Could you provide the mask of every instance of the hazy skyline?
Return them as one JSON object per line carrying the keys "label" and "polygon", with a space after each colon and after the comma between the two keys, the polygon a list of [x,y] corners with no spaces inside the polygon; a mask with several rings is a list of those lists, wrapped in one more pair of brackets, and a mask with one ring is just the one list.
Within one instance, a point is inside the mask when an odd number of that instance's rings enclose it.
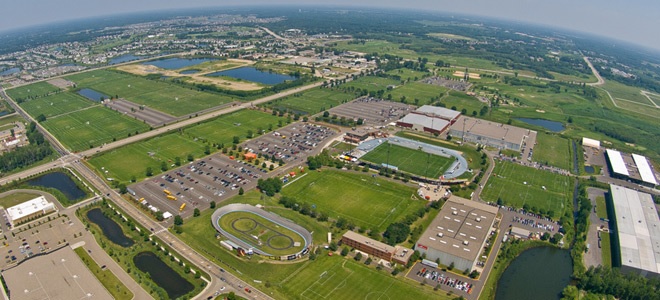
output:
{"label": "hazy skyline", "polygon": [[172,0],[147,0],[139,1],[118,0],[108,1],[86,0],[26,0],[24,1],[8,1],[2,5],[3,13],[0,19],[0,31],[15,29],[41,24],[98,16],[182,8],[213,7],[251,5],[273,5],[280,4],[308,6],[313,5],[358,6],[416,9],[423,11],[433,11],[492,17],[502,19],[563,28],[590,33],[625,41],[660,50],[660,37],[655,31],[660,25],[660,1],[652,0],[635,0],[631,1],[609,0],[557,0],[553,1],[541,0],[475,0],[469,1],[425,0],[400,1],[386,0],[338,0],[330,2],[313,0],[304,1],[296,0],[273,1],[255,0],[227,0],[223,1],[203,0],[176,1]]}

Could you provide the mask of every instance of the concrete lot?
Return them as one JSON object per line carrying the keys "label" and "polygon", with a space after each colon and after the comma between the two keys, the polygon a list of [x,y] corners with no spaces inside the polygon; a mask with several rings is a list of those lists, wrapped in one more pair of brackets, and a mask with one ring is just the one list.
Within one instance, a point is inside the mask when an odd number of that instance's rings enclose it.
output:
{"label": "concrete lot", "polygon": [[[421,283],[423,282],[432,287],[439,285],[439,288],[443,291],[438,293],[451,292],[457,297],[461,296],[467,299],[476,299],[477,295],[472,293],[473,286],[477,284],[484,284],[468,277],[459,275],[445,271],[441,269],[427,266],[417,262],[410,270],[406,277]],[[437,272],[436,276],[431,272]],[[463,285],[462,283],[467,283],[467,285]]]}
{"label": "concrete lot", "polygon": [[609,234],[609,227],[607,222],[600,220],[596,213],[596,197],[605,196],[606,191],[601,189],[593,188],[587,188],[588,196],[594,208],[591,212],[589,217],[590,219],[590,225],[588,230],[586,243],[590,245],[590,249],[583,255],[584,262],[586,267],[594,266],[594,267],[602,264],[602,254],[601,247],[599,247],[599,242],[600,238],[598,234],[599,231],[604,230],[601,234]]}
{"label": "concrete lot", "polygon": [[364,125],[377,127],[387,125],[387,124],[398,120],[415,109],[415,106],[369,97],[363,97],[348,103],[343,104],[329,110],[330,115],[336,115],[339,117],[343,117],[356,120],[360,118],[364,120]]}

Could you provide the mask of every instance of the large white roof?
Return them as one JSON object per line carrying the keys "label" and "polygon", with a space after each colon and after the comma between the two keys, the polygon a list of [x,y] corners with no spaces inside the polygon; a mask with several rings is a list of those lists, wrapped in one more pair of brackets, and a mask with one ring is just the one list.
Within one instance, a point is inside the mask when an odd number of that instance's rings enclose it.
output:
{"label": "large white roof", "polygon": [[25,216],[28,216],[40,211],[49,210],[53,210],[54,208],[53,203],[48,202],[42,195],[36,198],[19,204],[11,207],[7,209],[7,214],[8,212],[10,220],[15,220]]}
{"label": "large white roof", "polygon": [[434,115],[441,118],[448,120],[452,120],[456,118],[461,114],[459,111],[455,111],[450,109],[428,105],[423,105],[416,110],[416,112],[429,115]]}
{"label": "large white roof", "polygon": [[450,123],[443,119],[430,117],[425,115],[410,113],[400,120],[400,122],[411,124],[415,124],[420,125],[424,127],[429,128],[436,130],[442,130]]}
{"label": "large white roof", "polygon": [[621,250],[621,265],[654,273],[660,273],[660,221],[654,204],[651,195],[635,191],[621,186],[611,185],[610,190],[613,201],[616,220],[619,238],[619,247]]}
{"label": "large white roof", "polygon": [[634,154],[632,154],[633,159],[636,165],[640,175],[643,181],[654,185],[658,185],[654,174],[649,163],[646,158],[646,157],[640,155]]}
{"label": "large white roof", "polygon": [[608,157],[614,173],[621,174],[626,176],[630,176],[622,156],[620,152],[612,149],[607,149],[606,151]]}
{"label": "large white roof", "polygon": [[596,148],[600,148],[600,141],[584,137],[583,136],[582,142],[583,146],[586,146]]}

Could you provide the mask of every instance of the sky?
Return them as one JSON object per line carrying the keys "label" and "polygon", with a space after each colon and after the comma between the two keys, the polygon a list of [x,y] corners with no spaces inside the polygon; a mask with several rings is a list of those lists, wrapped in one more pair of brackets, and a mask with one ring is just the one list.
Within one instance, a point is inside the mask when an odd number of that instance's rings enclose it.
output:
{"label": "sky", "polygon": [[290,4],[308,6],[315,4],[345,6],[366,6],[414,9],[484,16],[563,28],[590,33],[625,41],[660,50],[660,36],[657,32],[660,26],[660,1],[656,0],[469,0],[337,0],[330,1],[310,0],[182,0],[18,0],[8,0],[1,4],[0,31],[59,21],[71,20],[96,16],[104,16],[124,13],[154,11],[181,8],[214,7],[244,5],[263,5]]}

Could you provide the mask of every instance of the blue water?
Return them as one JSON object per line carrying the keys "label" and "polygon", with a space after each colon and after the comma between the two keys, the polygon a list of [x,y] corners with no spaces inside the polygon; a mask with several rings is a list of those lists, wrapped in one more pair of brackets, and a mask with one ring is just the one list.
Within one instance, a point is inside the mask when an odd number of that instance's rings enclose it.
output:
{"label": "blue water", "polygon": [[0,76],[4,76],[9,75],[20,72],[20,69],[15,67],[16,68],[11,68],[7,70],[0,72]]}
{"label": "blue water", "polygon": [[85,196],[85,192],[81,190],[71,178],[66,174],[62,172],[52,172],[54,173],[49,173],[28,181],[27,180],[27,184],[31,186],[39,186],[56,189],[63,193],[71,202],[74,202],[81,199]]}
{"label": "blue water", "polygon": [[110,240],[114,243],[121,246],[125,248],[132,246],[134,243],[134,241],[125,235],[121,227],[115,221],[104,215],[100,208],[95,208],[87,212],[87,216],[90,221],[98,225],[101,229],[104,235]]}
{"label": "blue water", "polygon": [[184,68],[190,66],[196,65],[202,63],[215,60],[210,58],[170,58],[166,59],[145,62],[142,64],[148,65],[152,65],[164,69],[171,70]]}
{"label": "blue water", "polygon": [[584,166],[584,169],[586,173],[593,174],[595,171],[594,167],[592,166]]}
{"label": "blue water", "polygon": [[133,257],[133,261],[136,267],[142,271],[149,274],[154,283],[164,289],[170,299],[176,299],[188,293],[194,289],[193,285],[166,264],[157,256],[152,252],[142,252]]}
{"label": "blue water", "polygon": [[109,99],[110,97],[106,95],[90,89],[84,88],[86,89],[82,89],[77,93],[83,96],[92,101],[99,102],[101,101],[101,97],[103,97],[103,99]]}
{"label": "blue water", "polygon": [[278,84],[288,80],[296,80],[296,78],[292,76],[274,73],[264,72],[256,69],[252,67],[243,67],[239,68],[223,71],[212,73],[206,76],[225,76],[239,79],[254,82],[270,85]]}
{"label": "blue water", "polygon": [[560,132],[564,130],[565,128],[563,124],[559,122],[542,119],[519,118],[515,119],[526,123],[542,127],[553,132]]}
{"label": "blue water", "polygon": [[189,70],[187,70],[179,72],[181,74],[194,74],[199,72],[199,70],[193,69]]}
{"label": "blue water", "polygon": [[124,55],[113,58],[109,60],[108,64],[110,64],[110,65],[122,63],[134,60],[140,59],[141,57],[130,54],[126,54],[128,55]]}

